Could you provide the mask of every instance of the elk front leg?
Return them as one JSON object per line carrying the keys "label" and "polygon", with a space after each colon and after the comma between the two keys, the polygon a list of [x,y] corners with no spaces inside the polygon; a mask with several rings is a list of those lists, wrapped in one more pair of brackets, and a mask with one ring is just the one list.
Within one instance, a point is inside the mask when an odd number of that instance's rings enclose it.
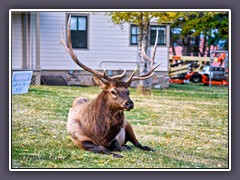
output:
{"label": "elk front leg", "polygon": [[122,158],[123,156],[119,154],[112,153],[111,151],[106,148],[102,146],[95,145],[95,144],[89,141],[86,141],[81,143],[83,148],[88,151],[90,151],[95,153],[110,154],[108,155],[112,154],[114,158],[115,157],[118,158]]}
{"label": "elk front leg", "polygon": [[131,150],[131,147],[126,145],[121,145],[117,139],[115,139],[115,141],[114,139],[108,149],[110,149],[112,151],[116,151],[120,152],[126,150]]}
{"label": "elk front leg", "polygon": [[142,146],[138,141],[130,124],[125,120],[124,124],[125,122],[126,137],[125,142],[129,141],[133,143],[133,145],[145,151],[154,151],[154,150],[147,146]]}

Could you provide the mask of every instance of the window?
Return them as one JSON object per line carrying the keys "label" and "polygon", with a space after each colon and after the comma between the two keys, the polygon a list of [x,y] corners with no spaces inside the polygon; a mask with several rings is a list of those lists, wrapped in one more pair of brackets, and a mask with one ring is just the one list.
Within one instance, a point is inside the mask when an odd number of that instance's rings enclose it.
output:
{"label": "window", "polygon": [[166,28],[165,26],[161,26],[153,25],[151,26],[150,27],[150,44],[153,45],[155,44],[156,34],[156,29],[158,32],[158,45],[166,45]]}
{"label": "window", "polygon": [[73,48],[81,48],[86,49],[87,47],[87,16],[71,16],[71,36],[72,44]]}
{"label": "window", "polygon": [[131,45],[137,45],[138,43],[138,37],[139,29],[137,25],[131,25],[131,35],[130,39]]}
{"label": "window", "polygon": [[[166,45],[166,28],[165,26],[151,25],[150,28],[150,44],[153,45],[155,44],[156,32],[157,29],[158,31],[158,45]],[[130,41],[131,45],[137,45],[138,43],[138,39],[139,29],[137,25],[131,25],[131,32]]]}

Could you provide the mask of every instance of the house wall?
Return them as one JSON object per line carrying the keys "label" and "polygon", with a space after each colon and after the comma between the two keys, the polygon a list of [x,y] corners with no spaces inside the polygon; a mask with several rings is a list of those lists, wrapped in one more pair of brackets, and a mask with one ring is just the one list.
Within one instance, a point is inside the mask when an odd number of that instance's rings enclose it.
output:
{"label": "house wall", "polygon": [[[109,70],[113,70],[113,74],[126,67],[128,71],[134,70],[136,66],[137,56],[137,45],[130,45],[130,25],[125,23],[122,29],[119,25],[113,25],[109,16],[105,16],[104,13],[96,12],[73,13],[75,14],[81,14],[88,15],[88,49],[74,49],[74,50],[78,57],[83,63],[92,68],[98,70],[106,69]],[[41,72],[37,74],[48,75],[53,75],[61,72],[65,78],[70,79],[68,72],[70,70],[75,70],[77,75],[81,74],[82,69],[75,64],[66,52],[61,44],[59,44],[61,36],[61,29],[63,29],[64,36],[66,36],[66,19],[68,14],[72,14],[72,12],[39,12],[40,18],[40,64]],[[21,13],[12,14],[12,70],[22,69],[22,24]],[[27,46],[30,53],[30,63],[28,68],[34,70],[36,67],[36,13],[31,11],[31,18],[29,35],[31,43]],[[167,46],[158,46],[155,58],[156,62],[162,61],[162,64],[155,70],[163,73],[165,78],[168,71],[168,55],[169,47],[168,36],[167,39]],[[169,32],[169,27],[166,28]],[[71,80],[69,80],[69,81],[71,85]]]}
{"label": "house wall", "polygon": [[[124,69],[124,67],[130,70],[134,70],[136,65],[137,55],[137,46],[130,46],[130,24],[125,24],[122,30],[119,26],[109,22],[111,17],[103,15],[105,13],[81,13],[84,14],[88,14],[88,31],[88,49],[75,49],[75,52],[81,61],[87,65],[94,69],[102,69],[104,68],[112,70]],[[66,13],[62,12],[41,12],[40,14],[41,40],[40,45],[41,43],[41,66],[42,70],[64,70],[69,69],[78,70],[79,68],[71,59],[64,49],[62,45],[59,44],[60,39],[61,29],[63,26],[64,34],[66,36],[66,28],[65,24],[66,20]],[[162,60],[163,62],[158,70],[164,71],[168,71],[168,66],[167,62],[168,56],[168,47],[164,46],[157,48],[156,61]]]}
{"label": "house wall", "polygon": [[12,69],[20,69],[22,68],[23,56],[23,51],[22,34],[22,18],[21,14],[13,14],[12,17],[12,23],[11,21],[12,29],[11,34],[12,40],[11,38],[12,44]]}
{"label": "house wall", "polygon": [[[31,69],[35,69],[36,63],[36,40],[35,42],[36,36],[36,32],[35,34],[36,28],[36,20],[35,13],[30,13],[30,18],[29,18],[27,13],[18,12],[16,13],[12,13],[12,17],[11,24],[12,27],[11,32],[11,38],[12,44],[11,42],[12,50],[12,69],[14,70]],[[26,57],[25,62],[27,66],[28,67],[23,67],[23,52],[24,54],[23,49],[24,49],[23,44],[23,37],[25,38],[26,44]],[[23,19],[24,17],[27,22],[26,23],[26,27],[25,35],[23,35]],[[22,16],[27,16],[25,17]]]}

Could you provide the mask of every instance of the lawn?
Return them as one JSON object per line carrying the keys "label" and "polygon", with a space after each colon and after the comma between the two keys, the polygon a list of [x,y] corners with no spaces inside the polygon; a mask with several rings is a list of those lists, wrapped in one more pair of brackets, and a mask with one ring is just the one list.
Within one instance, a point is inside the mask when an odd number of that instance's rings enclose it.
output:
{"label": "lawn", "polygon": [[92,99],[102,90],[96,87],[72,87],[40,86],[31,86],[28,94],[12,96],[12,111],[11,128],[12,139],[11,150],[12,160],[11,164],[12,168],[162,168],[221,168],[225,169],[229,168],[229,156],[228,101],[228,87],[209,87],[198,85],[186,84],[188,85],[170,85],[168,89],[152,90],[151,95],[141,95],[134,89],[130,87],[131,97],[135,104],[135,109],[124,113],[126,117],[132,125],[138,139],[142,144],[153,148],[156,152],[145,152],[135,147],[130,143],[127,144],[132,146],[132,150],[121,152],[124,158],[114,158],[108,155],[97,154],[78,149],[71,141],[69,136],[66,131],[66,124],[68,111],[71,106],[73,99],[78,96],[83,96]]}

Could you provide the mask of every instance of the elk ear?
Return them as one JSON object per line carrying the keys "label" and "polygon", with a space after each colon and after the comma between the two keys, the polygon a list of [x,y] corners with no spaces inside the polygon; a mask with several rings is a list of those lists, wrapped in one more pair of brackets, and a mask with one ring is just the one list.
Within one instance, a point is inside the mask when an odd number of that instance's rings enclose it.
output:
{"label": "elk ear", "polygon": [[104,82],[103,80],[96,76],[93,76],[93,79],[94,83],[102,89],[105,89],[107,86],[107,82]]}

